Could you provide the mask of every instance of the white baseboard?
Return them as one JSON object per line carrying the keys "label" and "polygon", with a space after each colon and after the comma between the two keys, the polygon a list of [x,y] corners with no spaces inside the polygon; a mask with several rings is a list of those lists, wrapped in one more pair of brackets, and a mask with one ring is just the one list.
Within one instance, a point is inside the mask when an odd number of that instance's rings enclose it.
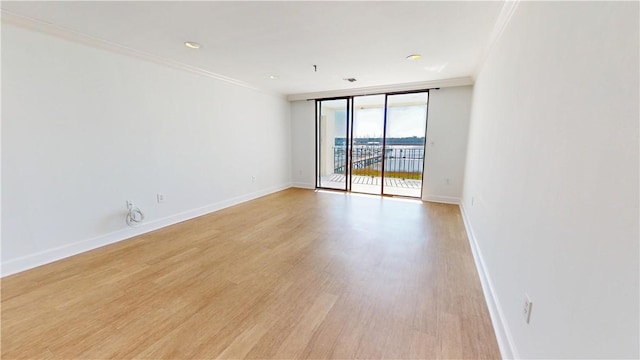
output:
{"label": "white baseboard", "polygon": [[507,324],[498,298],[496,295],[486,266],[466,211],[462,202],[460,202],[460,207],[463,220],[478,273],[489,312],[496,336],[501,355],[503,359],[510,359],[519,358],[517,351]]}
{"label": "white baseboard", "polygon": [[311,183],[297,182],[293,182],[292,185],[292,187],[307,189],[315,189],[315,184]]}
{"label": "white baseboard", "polygon": [[440,203],[451,204],[456,204],[456,205],[460,204],[460,198],[456,197],[441,196],[435,195],[427,195],[422,198],[423,202],[424,201]]}
{"label": "white baseboard", "polygon": [[65,258],[124,240],[152,231],[181,222],[251,200],[292,187],[290,183],[282,185],[268,188],[190,210],[142,224],[135,228],[126,228],[112,232],[107,234],[54,248],[10,260],[2,263],[1,270],[1,276],[3,277],[53,262]]}

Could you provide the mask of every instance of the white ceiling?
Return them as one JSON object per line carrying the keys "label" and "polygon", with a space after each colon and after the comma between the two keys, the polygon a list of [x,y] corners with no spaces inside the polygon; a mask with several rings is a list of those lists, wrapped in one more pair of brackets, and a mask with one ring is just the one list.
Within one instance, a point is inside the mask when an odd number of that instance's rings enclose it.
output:
{"label": "white ceiling", "polygon": [[[156,1],[122,2],[115,1],[31,2],[22,1],[14,2],[2,1],[2,9],[11,13],[44,21],[87,35],[232,78],[283,94],[295,94],[429,81],[471,76],[490,37],[503,3],[478,1],[462,2],[243,2],[170,2]],[[193,51],[182,44],[186,41],[200,42],[203,47]],[[404,58],[413,53],[422,54],[422,59],[410,62]],[[358,82],[348,83],[342,79],[353,76]],[[278,75],[278,80],[269,79],[269,75]],[[318,71],[314,73],[313,64],[318,65]]]}

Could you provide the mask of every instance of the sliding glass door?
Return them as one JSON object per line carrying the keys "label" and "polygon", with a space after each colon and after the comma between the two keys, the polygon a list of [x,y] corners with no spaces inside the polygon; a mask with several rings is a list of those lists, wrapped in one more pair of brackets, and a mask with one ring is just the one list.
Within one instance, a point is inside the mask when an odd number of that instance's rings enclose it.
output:
{"label": "sliding glass door", "polygon": [[316,101],[317,122],[316,131],[316,187],[372,194],[414,197],[421,197],[424,162],[424,154],[427,114],[428,91],[419,92],[358,96],[344,98],[321,100]]}
{"label": "sliding glass door", "polygon": [[370,96],[358,96],[353,98],[353,113],[352,162],[351,191],[356,192],[374,194],[378,195],[382,193],[382,166],[384,131],[384,121],[385,95],[374,95]]}
{"label": "sliding glass door", "polygon": [[426,129],[428,92],[387,95],[384,164],[384,177],[383,194],[416,197],[421,197],[424,162],[425,137]]}
{"label": "sliding glass door", "polygon": [[346,98],[341,99],[325,100],[317,101],[317,140],[317,153],[316,160],[317,172],[316,187],[321,188],[343,190],[347,190],[349,170],[348,142],[349,126],[349,107],[350,99]]}

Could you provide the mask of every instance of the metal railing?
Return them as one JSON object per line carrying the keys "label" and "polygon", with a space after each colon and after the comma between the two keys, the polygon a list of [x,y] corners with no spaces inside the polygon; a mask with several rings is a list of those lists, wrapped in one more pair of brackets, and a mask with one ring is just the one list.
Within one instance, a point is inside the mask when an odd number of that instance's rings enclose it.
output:
{"label": "metal railing", "polygon": [[[392,145],[387,147],[384,156],[385,177],[409,179],[421,179],[423,169],[424,157],[424,146],[396,146]],[[352,174],[355,175],[376,177],[381,176],[383,156],[382,146],[360,146],[352,148]],[[334,157],[334,173],[339,174],[345,174],[345,170],[347,165],[347,152],[344,146],[333,147]]]}

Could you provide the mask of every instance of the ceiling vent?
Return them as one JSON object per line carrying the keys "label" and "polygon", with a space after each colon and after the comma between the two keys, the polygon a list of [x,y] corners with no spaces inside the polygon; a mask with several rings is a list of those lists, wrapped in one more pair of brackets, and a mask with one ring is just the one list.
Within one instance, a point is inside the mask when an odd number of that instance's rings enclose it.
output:
{"label": "ceiling vent", "polygon": [[357,81],[357,79],[353,78],[345,78],[342,80],[347,81],[352,83]]}

